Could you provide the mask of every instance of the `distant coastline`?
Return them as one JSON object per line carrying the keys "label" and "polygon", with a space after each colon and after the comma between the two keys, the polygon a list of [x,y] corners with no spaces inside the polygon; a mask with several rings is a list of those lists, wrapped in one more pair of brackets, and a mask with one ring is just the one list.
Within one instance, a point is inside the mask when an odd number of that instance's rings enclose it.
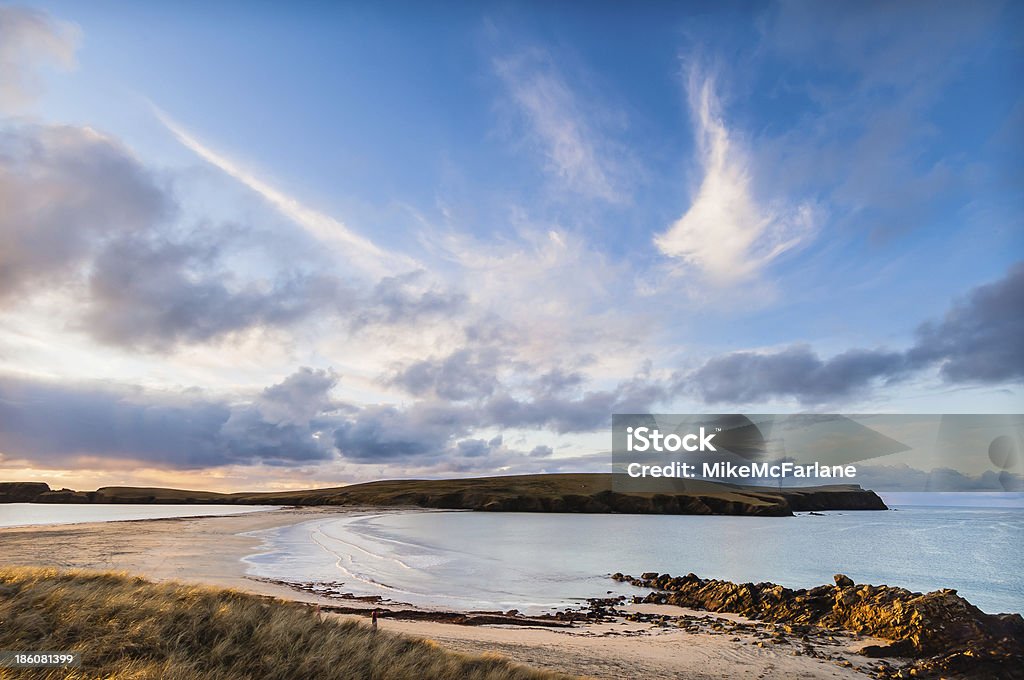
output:
{"label": "distant coastline", "polygon": [[442,480],[387,480],[331,488],[265,493],[229,493],[142,487],[103,487],[94,491],[53,490],[45,482],[0,482],[0,503],[210,504],[377,507],[413,507],[501,512],[544,512],[779,516],[791,516],[794,512],[840,510],[887,510],[887,506],[876,493],[852,484],[783,489],[690,480],[681,490],[668,488],[662,492],[614,492],[609,473],[528,475]]}

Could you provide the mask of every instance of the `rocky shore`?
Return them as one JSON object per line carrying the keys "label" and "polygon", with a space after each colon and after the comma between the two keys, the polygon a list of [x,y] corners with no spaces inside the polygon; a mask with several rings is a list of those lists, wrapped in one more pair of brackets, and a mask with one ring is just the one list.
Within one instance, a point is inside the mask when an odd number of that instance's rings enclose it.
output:
{"label": "rocky shore", "polygon": [[710,611],[734,613],[750,619],[775,624],[780,635],[806,636],[811,629],[845,631],[891,641],[888,645],[869,645],[860,650],[867,657],[895,657],[905,660],[900,666],[882,661],[872,669],[877,678],[929,677],[1024,678],[1024,619],[1018,614],[986,614],[949,588],[924,594],[896,587],[858,584],[844,574],[835,575],[835,584],[795,590],[771,583],[741,584],[712,579],[703,579],[691,573],[681,577],[651,572],[637,577],[616,573],[611,578],[654,591],[636,601]]}

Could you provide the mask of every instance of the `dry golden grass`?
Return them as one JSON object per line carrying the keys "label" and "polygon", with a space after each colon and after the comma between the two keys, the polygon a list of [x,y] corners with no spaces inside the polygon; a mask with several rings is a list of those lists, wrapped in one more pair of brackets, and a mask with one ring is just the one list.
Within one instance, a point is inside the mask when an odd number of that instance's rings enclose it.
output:
{"label": "dry golden grass", "polygon": [[526,668],[496,656],[473,657],[447,651],[430,642],[377,630],[360,622],[318,621],[316,614],[304,605],[234,591],[173,583],[156,583],[119,573],[0,567],[0,649],[26,651],[81,651],[83,664],[77,671],[0,669],[0,678],[85,678],[191,680],[199,678],[282,680],[352,679],[552,680],[569,676]]}

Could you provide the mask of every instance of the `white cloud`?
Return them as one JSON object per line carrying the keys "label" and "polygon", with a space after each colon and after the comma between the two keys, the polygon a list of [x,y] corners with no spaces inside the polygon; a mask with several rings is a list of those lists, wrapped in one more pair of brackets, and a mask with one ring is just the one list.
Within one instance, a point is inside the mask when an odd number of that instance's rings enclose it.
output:
{"label": "white cloud", "polygon": [[496,61],[495,67],[512,99],[528,122],[533,136],[539,144],[547,161],[547,169],[568,190],[586,197],[601,199],[613,203],[624,203],[628,198],[616,163],[590,122],[572,89],[542,55],[534,53],[516,58]]}
{"label": "white cloud", "polygon": [[348,262],[369,273],[380,275],[421,268],[411,257],[383,250],[370,240],[356,233],[339,220],[306,205],[269,184],[235,162],[209,148],[161,110],[153,106],[157,118],[177,138],[180,143],[200,157],[251,189],[276,208],[280,213],[306,230],[323,243],[334,246],[344,254]]}
{"label": "white cloud", "polygon": [[0,6],[0,111],[10,111],[19,109],[31,103],[37,95],[39,90],[37,73],[40,67],[47,64],[66,70],[75,67],[75,53],[79,39],[79,30],[73,25],[55,20],[45,12],[29,8],[10,6]]}
{"label": "white cloud", "polygon": [[750,277],[783,253],[805,243],[815,232],[818,211],[811,202],[793,204],[777,200],[763,205],[754,197],[754,182],[748,153],[726,126],[714,88],[714,80],[692,70],[689,81],[689,100],[703,176],[687,211],[663,233],[655,237],[655,244],[663,254],[678,259],[698,269],[711,280],[723,284],[730,284]]}

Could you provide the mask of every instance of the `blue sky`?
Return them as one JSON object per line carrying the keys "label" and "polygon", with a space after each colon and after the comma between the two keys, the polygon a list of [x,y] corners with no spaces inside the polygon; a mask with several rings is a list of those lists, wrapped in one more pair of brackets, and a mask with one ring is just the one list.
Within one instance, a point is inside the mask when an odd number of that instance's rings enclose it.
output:
{"label": "blue sky", "polygon": [[273,488],[412,474],[433,475],[602,468],[610,412],[627,408],[666,411],[1020,412],[1024,363],[1019,350],[1022,272],[1021,175],[1021,8],[1011,3],[589,3],[295,3],[52,3],[0,6],[0,195],[10,202],[0,230],[0,452],[0,476],[89,484],[150,483]]}

